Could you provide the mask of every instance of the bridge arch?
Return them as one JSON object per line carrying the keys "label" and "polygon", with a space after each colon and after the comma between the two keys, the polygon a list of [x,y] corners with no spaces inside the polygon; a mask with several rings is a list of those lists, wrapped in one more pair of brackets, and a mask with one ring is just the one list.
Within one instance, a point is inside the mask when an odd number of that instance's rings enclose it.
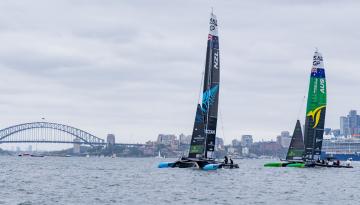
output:
{"label": "bridge arch", "polygon": [[[63,124],[47,122],[32,122],[28,123],[20,124],[8,127],[0,130],[0,143],[19,143],[23,142],[28,143],[70,143],[87,144],[91,146],[101,145],[105,145],[105,140],[97,137],[87,132],[77,128]],[[70,135],[75,137],[76,141],[69,139],[65,139],[60,138],[54,134],[54,136],[46,136],[46,138],[42,138],[44,137],[39,135],[38,136],[26,137],[22,137],[16,136],[17,134],[31,130],[35,130],[36,129],[47,129],[59,131]]]}

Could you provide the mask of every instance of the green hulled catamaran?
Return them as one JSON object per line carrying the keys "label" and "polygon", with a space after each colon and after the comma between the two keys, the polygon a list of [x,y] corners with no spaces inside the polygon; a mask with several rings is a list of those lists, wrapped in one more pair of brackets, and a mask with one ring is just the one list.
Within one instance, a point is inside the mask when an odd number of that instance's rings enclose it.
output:
{"label": "green hulled catamaran", "polygon": [[279,162],[268,163],[263,166],[270,167],[304,167],[303,158],[304,151],[304,147],[303,136],[300,122],[301,121],[297,120],[295,128],[292,137],[288,150],[285,161]]}
{"label": "green hulled catamaran", "polygon": [[287,154],[286,161],[282,162],[270,163],[265,164],[264,166],[271,167],[325,167],[348,168],[353,168],[349,165],[345,166],[341,165],[339,161],[335,161],[330,159],[325,160],[320,158],[321,154],[325,120],[327,96],[325,72],[322,54],[316,50],[313,59],[313,65],[311,71],[309,88],[308,93],[307,105],[305,122],[304,141],[302,141],[301,132],[300,122],[298,121],[294,131],[293,137]]}

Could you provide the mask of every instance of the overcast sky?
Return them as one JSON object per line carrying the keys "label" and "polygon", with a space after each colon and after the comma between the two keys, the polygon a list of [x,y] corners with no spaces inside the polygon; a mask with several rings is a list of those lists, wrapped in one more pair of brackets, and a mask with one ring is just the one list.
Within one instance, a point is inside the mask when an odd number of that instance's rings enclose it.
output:
{"label": "overcast sky", "polygon": [[[118,142],[143,142],[156,139],[158,133],[191,134],[202,73],[204,68],[209,16],[212,6],[218,18],[219,28],[221,66],[220,107],[223,124],[219,119],[218,133],[228,143],[244,134],[252,134],[256,140],[275,138],[282,130],[293,131],[303,97],[307,92],[313,54],[316,46],[323,55],[327,77],[328,95],[326,127],[339,128],[339,116],[347,114],[350,109],[360,109],[360,55],[360,1],[242,1],[237,0],[217,1],[159,1],[76,0],[66,1],[21,1],[5,0],[0,2],[0,127],[3,128],[20,123],[38,121],[44,116],[47,121],[67,124],[87,131],[104,139],[107,133],[115,133]],[[304,105],[299,117],[304,124],[305,112]]]}

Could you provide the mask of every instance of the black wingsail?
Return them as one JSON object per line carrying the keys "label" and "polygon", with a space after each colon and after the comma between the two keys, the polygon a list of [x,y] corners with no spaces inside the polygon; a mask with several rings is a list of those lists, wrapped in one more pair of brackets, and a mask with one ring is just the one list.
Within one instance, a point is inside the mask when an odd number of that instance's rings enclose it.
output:
{"label": "black wingsail", "polygon": [[204,123],[204,119],[200,104],[198,104],[195,118],[193,130],[188,158],[200,158],[204,157],[205,143]]}
{"label": "black wingsail", "polygon": [[217,121],[218,107],[219,90],[220,70],[219,45],[217,27],[217,20],[215,15],[211,12],[210,23],[210,29],[208,37],[206,59],[204,82],[203,94],[202,103],[202,109],[204,117],[205,129],[206,141],[205,158],[211,157],[215,147],[215,142]]}
{"label": "black wingsail", "polygon": [[303,156],[304,152],[304,144],[302,131],[300,122],[301,121],[297,120],[296,124],[291,141],[289,147],[286,158],[286,160],[301,160]]}

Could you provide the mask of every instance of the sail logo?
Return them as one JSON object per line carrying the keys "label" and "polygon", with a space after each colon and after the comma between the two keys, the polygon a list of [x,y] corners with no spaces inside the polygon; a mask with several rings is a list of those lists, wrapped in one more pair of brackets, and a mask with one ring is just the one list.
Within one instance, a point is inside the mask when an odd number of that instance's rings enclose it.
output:
{"label": "sail logo", "polygon": [[322,56],[314,56],[313,59],[313,66],[318,66],[323,60]]}
{"label": "sail logo", "polygon": [[218,91],[219,87],[220,86],[216,85],[210,89],[206,90],[203,94],[202,106],[201,107],[202,111],[205,113],[207,112],[211,104],[212,105],[215,101],[216,95]]}
{"label": "sail logo", "polygon": [[217,24],[217,20],[213,18],[211,18],[210,21],[210,31],[212,31],[216,30]]}
{"label": "sail logo", "polygon": [[315,122],[313,128],[317,127],[318,124],[320,120],[321,113],[321,109],[327,107],[325,106],[321,106],[315,109],[316,110],[310,111],[307,115],[307,116],[312,118],[313,122]]}
{"label": "sail logo", "polygon": [[215,69],[219,69],[219,52],[215,52],[214,55],[214,67]]}
{"label": "sail logo", "polygon": [[216,134],[215,130],[205,130],[205,133],[208,134]]}
{"label": "sail logo", "polygon": [[320,79],[320,92],[324,94],[325,94],[325,79]]}

